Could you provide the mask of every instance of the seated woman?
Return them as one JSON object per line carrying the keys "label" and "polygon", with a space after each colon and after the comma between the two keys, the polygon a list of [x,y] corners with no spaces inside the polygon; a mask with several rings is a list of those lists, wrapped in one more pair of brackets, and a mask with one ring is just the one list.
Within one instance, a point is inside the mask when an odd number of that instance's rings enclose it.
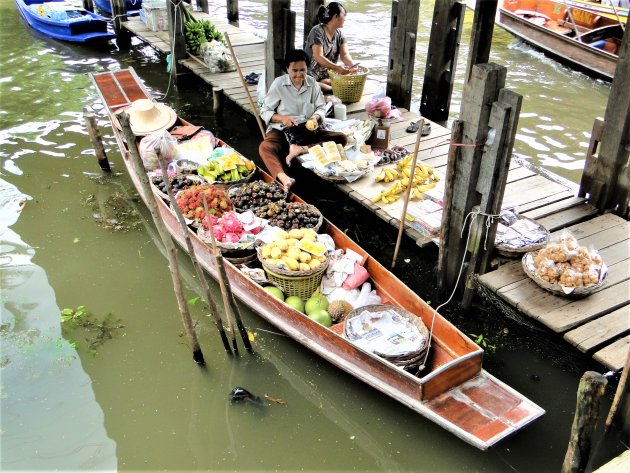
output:
{"label": "seated woman", "polygon": [[[332,93],[331,81],[327,70],[346,75],[352,71],[353,62],[348,50],[346,40],[340,28],[344,25],[346,14],[345,8],[339,2],[332,2],[325,6],[320,6],[317,16],[320,23],[312,28],[307,39],[305,49],[310,58],[308,73],[318,81],[324,93]],[[337,65],[339,58],[345,66]]]}
{"label": "seated woman", "polygon": [[290,50],[285,57],[284,64],[288,74],[276,78],[271,85],[263,101],[260,116],[267,125],[266,137],[259,147],[259,153],[270,173],[279,181],[287,192],[296,180],[287,175],[286,169],[295,157],[308,152],[308,146],[327,141],[333,141],[344,146],[348,140],[343,133],[331,132],[318,128],[318,124],[324,116],[325,102],[321,91],[313,78],[307,75],[307,54],[302,50]]}

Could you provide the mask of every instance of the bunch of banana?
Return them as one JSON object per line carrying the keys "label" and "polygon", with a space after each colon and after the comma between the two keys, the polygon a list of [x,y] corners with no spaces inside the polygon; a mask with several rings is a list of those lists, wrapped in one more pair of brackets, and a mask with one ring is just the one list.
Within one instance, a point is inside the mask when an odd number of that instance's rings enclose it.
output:
{"label": "bunch of banana", "polygon": [[[429,165],[421,161],[416,161],[416,168],[414,174],[414,182],[418,182],[423,183],[427,181],[432,181],[436,182],[439,181],[439,177],[435,173],[433,168]],[[409,178],[411,174],[412,156],[408,155],[396,165],[403,176]]]}
{"label": "bunch of banana", "polygon": [[396,169],[390,168],[384,168],[379,175],[376,176],[375,181],[378,182],[385,182],[387,183],[392,182],[400,177],[400,173]]}
{"label": "bunch of banana", "polygon": [[387,204],[397,201],[404,189],[402,182],[398,181],[387,189],[371,199],[372,202],[377,203],[380,201]]}
{"label": "bunch of banana", "polygon": [[415,185],[411,190],[410,199],[413,198],[420,200],[424,199],[423,193],[433,188],[437,185],[437,182],[432,182],[428,184]]}

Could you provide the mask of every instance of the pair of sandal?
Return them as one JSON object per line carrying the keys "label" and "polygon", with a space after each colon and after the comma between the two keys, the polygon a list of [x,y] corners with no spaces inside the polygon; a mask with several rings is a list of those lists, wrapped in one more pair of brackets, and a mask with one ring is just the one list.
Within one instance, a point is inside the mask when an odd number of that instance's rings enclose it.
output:
{"label": "pair of sandal", "polygon": [[[406,128],[406,132],[409,133],[414,133],[418,131],[419,125],[419,121],[415,122],[411,122],[409,126]],[[421,136],[426,136],[430,134],[431,132],[431,126],[430,122],[425,121],[422,129]]]}
{"label": "pair of sandal", "polygon": [[244,78],[247,84],[254,85],[258,84],[259,78],[262,74],[254,72],[253,72],[244,77]]}

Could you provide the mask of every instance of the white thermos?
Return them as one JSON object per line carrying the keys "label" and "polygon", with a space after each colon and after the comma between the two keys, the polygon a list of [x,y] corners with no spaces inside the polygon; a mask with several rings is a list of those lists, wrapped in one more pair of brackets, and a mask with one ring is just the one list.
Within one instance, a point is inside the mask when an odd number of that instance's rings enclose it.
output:
{"label": "white thermos", "polygon": [[334,106],[334,115],[335,119],[341,120],[345,120],[346,118],[346,105],[342,104],[338,104]]}

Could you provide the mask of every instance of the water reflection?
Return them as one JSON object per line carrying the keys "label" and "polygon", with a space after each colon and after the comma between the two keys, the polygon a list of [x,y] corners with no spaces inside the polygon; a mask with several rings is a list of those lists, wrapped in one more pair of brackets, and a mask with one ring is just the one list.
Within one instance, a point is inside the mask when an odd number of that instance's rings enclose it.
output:
{"label": "water reflection", "polygon": [[2,433],[1,454],[3,470],[38,470],[42,469],[79,470],[117,470],[116,446],[104,430],[104,414],[94,396],[90,378],[85,372],[75,349],[61,334],[59,308],[56,304],[54,291],[49,284],[45,271],[30,260],[36,255],[35,249],[23,242],[19,235],[9,228],[19,208],[18,202],[25,197],[13,186],[0,179],[0,286],[2,290],[2,305],[0,309],[0,340],[2,344],[1,367],[2,371],[1,392]]}

